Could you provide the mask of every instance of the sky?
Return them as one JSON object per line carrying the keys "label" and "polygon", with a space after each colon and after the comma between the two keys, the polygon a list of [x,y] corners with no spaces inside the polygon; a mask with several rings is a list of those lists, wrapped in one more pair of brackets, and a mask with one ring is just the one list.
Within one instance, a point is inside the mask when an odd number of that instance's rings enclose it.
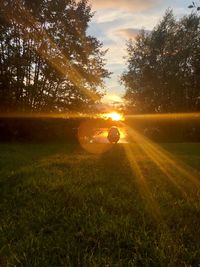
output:
{"label": "sky", "polygon": [[103,44],[104,49],[109,49],[105,57],[107,61],[106,67],[112,74],[110,78],[105,80],[106,88],[106,94],[102,102],[110,104],[114,102],[122,101],[122,98],[126,88],[119,83],[120,76],[126,68],[126,61],[124,58],[126,55],[126,41],[131,38],[134,39],[138,32],[142,29],[150,32],[162,18],[167,8],[173,9],[174,15],[178,18],[191,12],[187,7],[191,4],[191,0],[90,0],[92,9],[95,13],[89,27],[89,34],[98,38]]}

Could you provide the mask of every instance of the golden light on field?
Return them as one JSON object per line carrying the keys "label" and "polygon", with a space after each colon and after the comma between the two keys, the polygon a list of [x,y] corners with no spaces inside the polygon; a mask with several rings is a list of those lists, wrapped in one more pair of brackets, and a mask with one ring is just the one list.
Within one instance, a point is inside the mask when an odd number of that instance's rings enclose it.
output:
{"label": "golden light on field", "polygon": [[127,144],[129,145],[124,144],[124,149],[131,168],[136,179],[135,181],[138,189],[143,199],[146,203],[146,207],[148,211],[153,216],[155,220],[161,223],[162,221],[162,216],[160,210],[160,208],[153,195],[146,180],[145,174],[144,171],[144,164],[142,160],[140,159],[139,155],[142,155],[143,153],[139,146],[136,146],[132,144]]}
{"label": "golden light on field", "polygon": [[119,113],[115,112],[110,112],[112,113],[107,113],[103,115],[103,118],[108,119],[110,119],[114,121],[120,121],[124,120],[123,115]]}
{"label": "golden light on field", "polygon": [[[184,180],[187,185],[192,184],[195,191],[200,189],[200,184],[197,172],[191,167],[173,155],[158,144],[155,143],[132,128],[128,127],[129,138],[132,142],[137,144],[140,149],[142,154],[146,155],[154,164],[165,176],[180,192],[184,198],[189,199],[187,189],[184,184]],[[133,159],[135,151],[130,149],[131,148],[126,148],[126,152],[128,160],[131,161],[131,165],[137,175],[137,169],[135,166]]]}

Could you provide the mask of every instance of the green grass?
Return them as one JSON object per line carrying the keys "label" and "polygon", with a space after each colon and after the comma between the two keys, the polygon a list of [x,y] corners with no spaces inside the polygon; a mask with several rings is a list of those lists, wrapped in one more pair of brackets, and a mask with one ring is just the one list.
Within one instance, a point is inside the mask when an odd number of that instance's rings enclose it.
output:
{"label": "green grass", "polygon": [[[77,145],[0,144],[0,266],[33,266],[37,267],[80,266],[186,266],[200,266],[200,193],[196,187],[185,181],[185,188],[189,193],[190,202],[186,200],[180,192],[155,166],[145,155],[139,155],[135,152],[135,156],[142,164],[145,177],[154,202],[159,206],[161,217],[157,218],[146,196],[138,185],[138,180],[127,159],[122,145],[118,145],[104,155],[92,155],[82,150]],[[165,144],[163,147],[195,169],[198,177],[200,172],[200,144]],[[134,151],[137,151],[136,145],[131,145]]]}

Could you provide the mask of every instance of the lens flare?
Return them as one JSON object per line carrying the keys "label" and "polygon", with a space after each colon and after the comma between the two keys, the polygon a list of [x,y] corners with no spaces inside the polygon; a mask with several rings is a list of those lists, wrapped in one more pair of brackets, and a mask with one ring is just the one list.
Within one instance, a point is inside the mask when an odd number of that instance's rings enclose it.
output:
{"label": "lens flare", "polygon": [[99,125],[94,123],[94,121],[89,120],[85,120],[79,125],[78,132],[78,138],[79,142],[83,149],[90,153],[95,154],[102,154],[106,152],[112,148],[113,146],[114,145],[107,142],[98,142],[98,141],[95,137],[97,130],[98,128],[99,130]]}
{"label": "lens flare", "polygon": [[200,119],[200,113],[198,112],[194,112],[192,113],[164,113],[150,114],[126,115],[125,118],[128,119],[148,120],[167,120],[172,120],[177,119],[177,120],[194,119]]}

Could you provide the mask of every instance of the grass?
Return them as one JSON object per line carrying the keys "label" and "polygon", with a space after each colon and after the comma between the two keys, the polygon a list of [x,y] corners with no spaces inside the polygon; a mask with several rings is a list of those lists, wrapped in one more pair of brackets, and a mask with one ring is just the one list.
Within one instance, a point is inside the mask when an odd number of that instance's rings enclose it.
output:
{"label": "grass", "polygon": [[[0,266],[33,266],[37,267],[82,266],[200,266],[200,191],[195,187],[183,180],[183,185],[189,194],[190,201],[184,198],[180,192],[169,180],[145,155],[139,155],[135,144],[125,146],[132,146],[136,159],[142,163],[144,175],[154,203],[158,206],[161,213],[158,217],[145,193],[138,185],[138,180],[125,154],[123,145],[118,145],[108,152],[102,155],[95,155],[85,152],[75,145],[54,144],[50,145],[18,144],[0,144]],[[200,172],[200,144],[165,144],[163,147],[194,168],[198,177]]]}

